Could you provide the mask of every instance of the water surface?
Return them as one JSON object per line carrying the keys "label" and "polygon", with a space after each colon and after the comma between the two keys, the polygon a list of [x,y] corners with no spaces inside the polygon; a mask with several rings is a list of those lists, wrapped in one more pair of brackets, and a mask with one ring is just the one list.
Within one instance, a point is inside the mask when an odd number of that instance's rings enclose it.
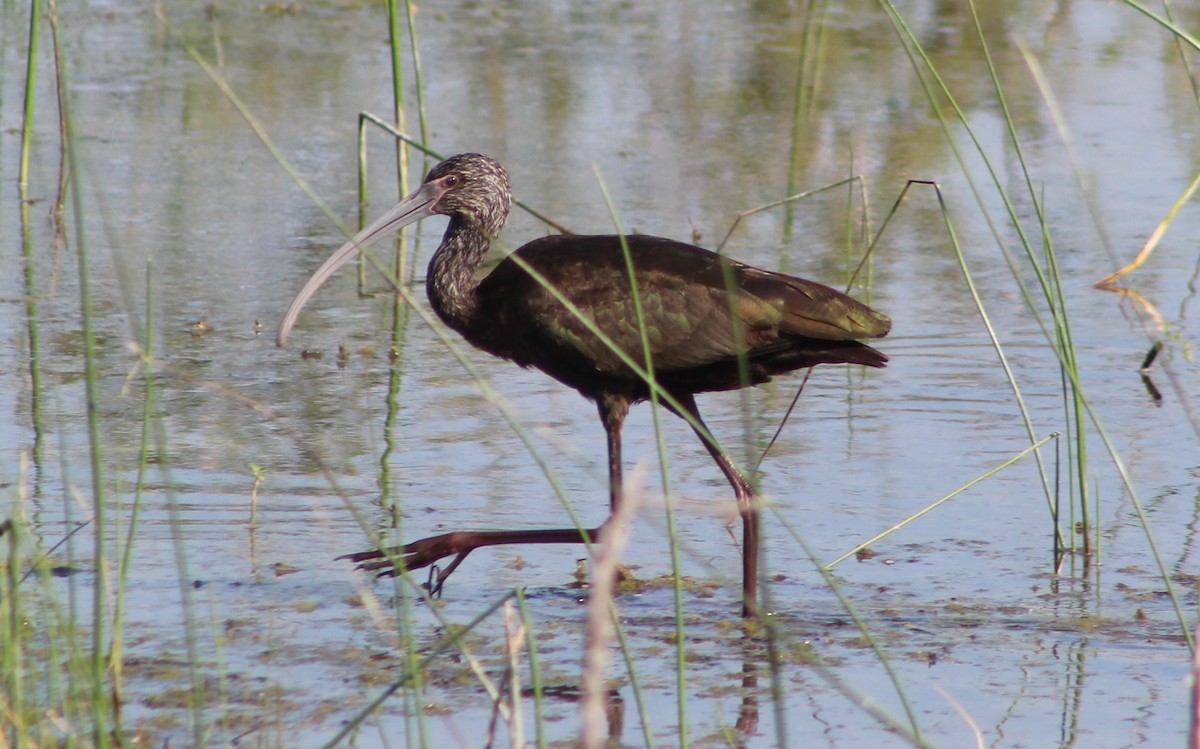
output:
{"label": "water surface", "polygon": [[[382,10],[350,3],[149,8],[96,3],[63,16],[96,310],[108,515],[127,523],[141,435],[141,393],[129,344],[146,322],[145,275],[150,272],[165,454],[156,447],[127,594],[125,720],[161,741],[187,746],[192,736],[169,690],[188,688],[180,581],[191,597],[202,670],[229,695],[212,740],[316,747],[374,697],[405,663],[388,610],[402,589],[367,579],[333,557],[370,544],[360,523],[411,539],[455,529],[569,525],[567,514],[522,442],[434,333],[416,317],[402,328],[400,358],[390,361],[391,297],[360,298],[352,270],[338,275],[307,308],[287,349],[274,348],[271,332],[294,292],[343,236],[281,168],[211,79],[186,54],[188,44],[213,63],[300,174],[347,224],[356,221],[356,113],[388,111],[390,68]],[[964,129],[952,133],[983,193],[980,208],[888,20],[874,3],[853,2],[823,11],[812,35],[792,3],[542,4],[424,4],[417,14],[431,145],[444,152],[483,151],[507,164],[517,196],[579,233],[613,230],[596,175],[602,175],[626,229],[715,245],[740,211],[860,174],[875,230],[908,179],[936,180],[1039,437],[1065,429],[1060,368],[983,219],[985,207],[1028,284],[1037,283]],[[891,658],[925,735],[934,745],[965,746],[979,729],[987,746],[1176,744],[1186,732],[1188,652],[1129,495],[1091,426],[1086,482],[1098,507],[1102,556],[1054,566],[1045,491],[1035,463],[1027,458],[874,546],[875,557],[839,564],[835,575]],[[1193,615],[1199,438],[1187,416],[1196,396],[1197,215],[1186,206],[1133,284],[1163,319],[1089,284],[1130,260],[1196,174],[1199,108],[1169,35],[1119,4],[988,4],[982,19],[1055,245],[1085,393],[1128,471],[1189,616]],[[852,290],[894,319],[887,370],[817,369],[762,469],[762,487],[777,513],[827,562],[1029,446],[1028,433],[956,259],[932,190],[915,187],[874,252],[870,286]],[[904,745],[806,663],[815,654],[844,682],[901,715],[882,668],[781,519],[767,521],[771,598],[786,636],[775,709],[765,644],[735,627],[739,550],[724,529],[731,512],[728,487],[683,423],[663,420],[685,574],[706,584],[688,587],[687,735],[699,745],[777,745]],[[38,77],[36,143],[31,179],[42,419],[34,423],[17,201],[6,201],[0,298],[0,481],[6,508],[29,483],[26,511],[43,548],[91,513],[74,234],[59,242],[45,213],[56,192],[59,148],[48,67]],[[514,586],[525,586],[547,682],[559,689],[546,705],[551,740],[575,737],[584,609],[572,585],[579,548],[479,550],[452,577],[439,615],[462,624]],[[548,378],[472,352],[467,355],[516,415],[586,524],[600,523],[607,507],[602,433],[592,405]],[[915,2],[903,14],[956,93],[1036,246],[1040,231],[966,7]],[[743,221],[725,250],[733,257],[841,287],[863,247],[847,247],[848,195],[839,189]],[[618,600],[659,746],[679,745],[671,587],[656,585]],[[434,663],[421,710],[430,745],[480,745],[492,701],[456,658]],[[652,421],[642,405],[626,426],[626,461],[644,468],[640,516],[624,559],[647,582],[671,572]],[[758,456],[788,408],[799,376],[745,393],[703,397],[706,419],[735,456]],[[26,10],[4,10],[0,155],[8,195],[15,195]],[[418,745],[413,699],[401,692],[367,723],[358,745]],[[53,592],[89,602],[95,573],[88,530],[53,555],[82,573],[54,582]],[[612,728],[622,746],[644,743],[628,671],[617,654]],[[1018,49],[1021,41],[1045,68],[1084,172],[1078,174]],[[371,215],[397,198],[391,143],[371,135]],[[503,622],[492,618],[472,643],[498,679]],[[413,610],[417,646],[430,648],[444,632],[426,605]],[[1167,345],[1151,376],[1163,399],[1152,398],[1136,369],[1153,340]],[[443,226],[428,220],[415,241],[418,282]],[[502,239],[514,247],[548,230],[517,212]],[[266,471],[250,526],[251,463]],[[1079,177],[1092,189],[1104,235],[1088,212]],[[1200,13],[1178,10],[1183,28],[1200,28]],[[387,426],[389,389],[398,394],[394,424]],[[1042,450],[1053,482],[1056,451]]]}

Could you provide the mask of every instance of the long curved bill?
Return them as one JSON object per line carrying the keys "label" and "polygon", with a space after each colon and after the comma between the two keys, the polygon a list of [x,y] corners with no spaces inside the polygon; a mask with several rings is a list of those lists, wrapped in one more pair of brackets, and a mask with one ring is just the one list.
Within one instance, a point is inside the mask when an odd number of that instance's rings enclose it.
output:
{"label": "long curved bill", "polygon": [[323,284],[343,265],[356,256],[361,251],[394,231],[433,215],[433,206],[444,191],[437,183],[426,183],[407,198],[396,205],[358,233],[335,252],[317,269],[292,301],[281,321],[276,338],[276,346],[283,346],[302,308]]}

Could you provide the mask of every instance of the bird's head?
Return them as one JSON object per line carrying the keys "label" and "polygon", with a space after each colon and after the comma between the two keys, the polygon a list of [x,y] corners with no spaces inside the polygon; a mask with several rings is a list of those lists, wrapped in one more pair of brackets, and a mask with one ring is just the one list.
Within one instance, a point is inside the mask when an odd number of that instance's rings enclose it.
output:
{"label": "bird's head", "polygon": [[276,339],[277,346],[283,345],[302,308],[328,278],[363,249],[401,228],[433,215],[444,215],[459,219],[479,229],[490,239],[497,235],[505,222],[510,208],[511,195],[506,172],[500,164],[484,154],[467,153],[450,157],[433,168],[418,189],[362,230],[335,252],[317,269],[291,303],[281,322]]}
{"label": "bird's head", "polygon": [[450,157],[433,168],[414,197],[423,193],[433,201],[429,208],[430,213],[453,216],[458,215],[479,228],[490,238],[495,237],[503,226],[510,209],[511,195],[507,173],[497,161],[483,154],[467,153]]}

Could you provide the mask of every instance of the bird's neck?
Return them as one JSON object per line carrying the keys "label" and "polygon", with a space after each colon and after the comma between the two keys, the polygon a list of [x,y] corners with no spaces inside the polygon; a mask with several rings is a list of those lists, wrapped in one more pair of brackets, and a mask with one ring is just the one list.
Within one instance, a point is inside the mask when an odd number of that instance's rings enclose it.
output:
{"label": "bird's neck", "polygon": [[461,332],[467,326],[477,310],[478,301],[475,295],[479,282],[475,274],[490,246],[491,237],[477,224],[460,215],[453,215],[451,219],[441,244],[431,259],[427,275],[427,292],[432,306],[439,316],[451,327]]}

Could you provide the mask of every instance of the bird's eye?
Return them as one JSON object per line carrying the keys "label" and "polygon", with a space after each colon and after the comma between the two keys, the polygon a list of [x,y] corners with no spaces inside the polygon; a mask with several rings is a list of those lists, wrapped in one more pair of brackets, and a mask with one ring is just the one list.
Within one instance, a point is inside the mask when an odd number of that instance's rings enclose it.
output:
{"label": "bird's eye", "polygon": [[455,174],[451,174],[444,178],[443,183],[448,188],[452,188],[456,187],[460,184],[461,180],[460,176]]}

